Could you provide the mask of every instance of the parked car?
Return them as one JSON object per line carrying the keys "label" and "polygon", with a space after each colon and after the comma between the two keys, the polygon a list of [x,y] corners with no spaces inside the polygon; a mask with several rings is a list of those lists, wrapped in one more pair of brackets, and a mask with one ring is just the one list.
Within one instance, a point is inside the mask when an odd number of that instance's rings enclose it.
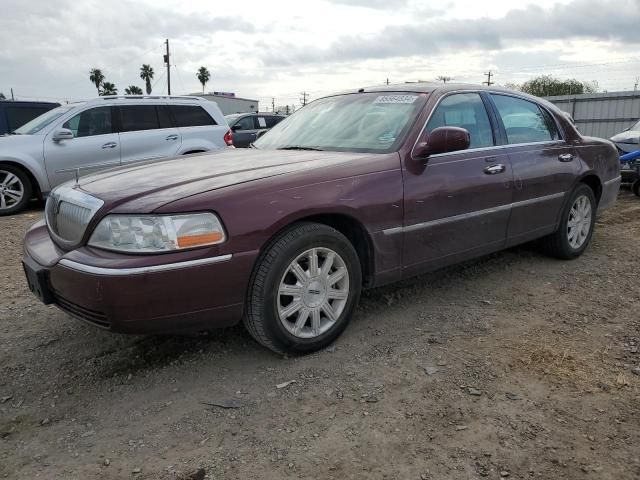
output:
{"label": "parked car", "polygon": [[52,188],[77,176],[102,169],[144,161],[218,149],[232,145],[232,133],[216,103],[196,97],[105,96],[94,100],[61,106],[47,112],[15,130],[14,135],[0,138],[0,216],[22,211],[33,197],[45,197]]}
{"label": "parked car", "polygon": [[0,101],[0,136],[12,133],[19,127],[50,110],[60,106],[60,103],[48,102],[18,101]]}
{"label": "parked car", "polygon": [[[612,142],[581,136],[560,110],[542,99],[502,89],[454,84],[411,84],[360,90],[316,100],[283,121],[256,142],[255,148],[228,150],[93,175],[54,189],[46,204],[46,220],[35,224],[25,236],[24,266],[30,288],[45,303],[53,303],[71,315],[115,332],[143,333],[209,329],[243,322],[254,339],[276,352],[305,353],[328,346],[346,328],[362,291],[539,238],[550,254],[568,260],[583,254],[592,236],[596,213],[614,203],[620,184],[619,158]],[[503,121],[518,118],[515,127]]]}
{"label": "parked car", "polygon": [[240,148],[246,148],[258,138],[285,118],[285,116],[271,113],[249,113],[245,114],[234,114],[224,116],[233,132],[233,142],[235,147]]}
{"label": "parked car", "polygon": [[622,132],[617,134],[610,139],[614,142],[621,155],[635,151],[640,150],[640,120],[633,125]]}

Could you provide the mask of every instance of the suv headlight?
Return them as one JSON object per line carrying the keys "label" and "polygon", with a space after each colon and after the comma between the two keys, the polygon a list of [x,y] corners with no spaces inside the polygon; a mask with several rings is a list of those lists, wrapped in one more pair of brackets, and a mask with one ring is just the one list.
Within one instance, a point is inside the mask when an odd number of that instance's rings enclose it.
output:
{"label": "suv headlight", "polygon": [[132,253],[151,253],[171,251],[218,244],[225,241],[226,236],[220,220],[217,216],[211,213],[197,213],[195,214],[167,215],[121,215],[117,214],[109,215],[102,219],[92,234],[89,242],[89,246],[110,250]]}

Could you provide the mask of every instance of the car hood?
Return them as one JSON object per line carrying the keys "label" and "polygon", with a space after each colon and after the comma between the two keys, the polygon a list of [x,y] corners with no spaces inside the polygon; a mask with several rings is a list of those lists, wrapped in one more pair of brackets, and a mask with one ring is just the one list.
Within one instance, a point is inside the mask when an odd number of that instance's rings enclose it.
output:
{"label": "car hood", "polygon": [[139,163],[129,167],[123,167],[80,178],[79,188],[91,195],[103,200],[107,209],[122,212],[150,212],[167,203],[196,194],[265,178],[324,167],[331,167],[342,163],[369,156],[369,154],[319,151],[297,151],[242,149],[227,149],[219,151],[180,157],[170,160]]}
{"label": "car hood", "polygon": [[640,139],[640,131],[626,131],[615,135],[610,139],[614,142],[627,143],[639,143]]}

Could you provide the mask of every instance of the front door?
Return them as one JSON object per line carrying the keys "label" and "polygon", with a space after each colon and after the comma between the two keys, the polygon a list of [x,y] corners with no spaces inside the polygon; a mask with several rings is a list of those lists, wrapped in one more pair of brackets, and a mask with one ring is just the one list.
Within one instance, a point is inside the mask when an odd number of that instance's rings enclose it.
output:
{"label": "front door", "polygon": [[404,257],[405,275],[411,275],[500,249],[505,243],[512,191],[512,173],[508,158],[503,148],[496,145],[493,125],[484,102],[479,93],[454,93],[443,98],[434,110],[423,132],[423,142],[428,133],[437,127],[450,126],[465,128],[470,134],[471,143],[469,150],[433,155],[421,166],[415,160],[410,168],[405,168],[404,177],[405,188]]}
{"label": "front door", "polygon": [[233,127],[233,142],[235,147],[242,148],[249,147],[250,144],[255,141],[259,130],[257,127],[254,115],[240,118]]}
{"label": "front door", "polygon": [[120,112],[121,124],[120,134],[121,150],[121,161],[122,165],[145,160],[168,158],[176,155],[181,145],[181,135],[177,127],[171,122],[168,109],[165,105],[146,105],[124,105],[115,108]]}
{"label": "front door", "polygon": [[120,145],[118,133],[114,133],[112,118],[113,107],[107,106],[86,109],[59,126],[71,130],[74,135],[73,139],[57,141],[52,140],[53,135],[57,128],[52,130],[46,137],[44,143],[44,152],[45,164],[50,184],[52,188],[59,184],[74,178],[78,168],[80,175],[86,175],[102,169],[120,165]]}
{"label": "front door", "polygon": [[495,107],[504,141],[513,169],[514,183],[512,211],[508,229],[508,244],[518,244],[554,232],[566,195],[573,186],[579,166],[574,147],[564,141],[552,116],[546,110],[535,103],[515,96],[496,94],[489,94]]}

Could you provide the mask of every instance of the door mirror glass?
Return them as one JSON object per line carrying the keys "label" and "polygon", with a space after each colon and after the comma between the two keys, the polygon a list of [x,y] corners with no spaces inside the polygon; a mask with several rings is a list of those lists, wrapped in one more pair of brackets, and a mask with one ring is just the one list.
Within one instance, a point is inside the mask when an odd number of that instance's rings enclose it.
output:
{"label": "door mirror glass", "polygon": [[425,142],[421,142],[417,144],[414,150],[414,156],[417,158],[426,158],[432,155],[469,149],[470,143],[470,134],[466,129],[457,127],[438,127],[429,133]]}
{"label": "door mirror glass", "polygon": [[61,128],[57,130],[56,130],[53,135],[53,141],[58,142],[64,140],[70,140],[74,138],[74,134],[73,133],[70,129],[65,128]]}

